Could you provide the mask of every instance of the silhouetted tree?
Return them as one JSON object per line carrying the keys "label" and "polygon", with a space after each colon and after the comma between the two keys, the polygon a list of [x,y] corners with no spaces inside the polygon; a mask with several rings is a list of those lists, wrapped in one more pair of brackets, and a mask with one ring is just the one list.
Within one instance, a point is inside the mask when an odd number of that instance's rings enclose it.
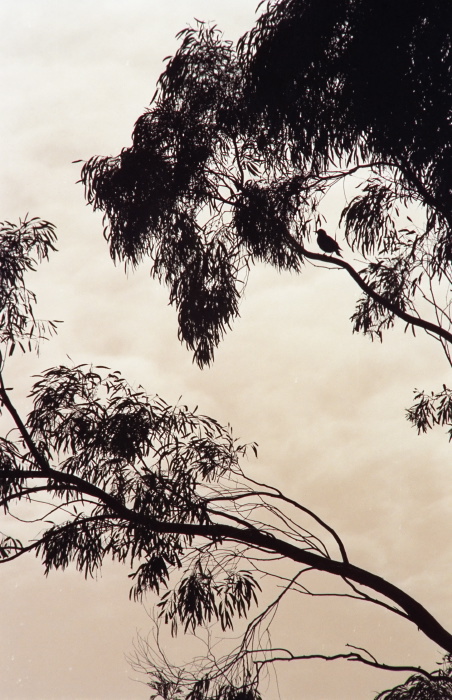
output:
{"label": "silhouetted tree", "polygon": [[[442,226],[436,221],[439,244],[434,254],[440,267],[444,262],[444,247],[447,242],[447,227],[451,225],[452,179],[449,166],[452,152],[452,127],[450,116],[452,90],[451,83],[452,8],[448,0],[400,0],[396,5],[385,0],[338,0],[332,4],[325,0],[281,0],[270,4],[241,44],[245,62],[247,99],[258,131],[263,125],[265,138],[274,148],[277,142],[290,149],[296,164],[322,172],[339,160],[361,165],[366,161],[376,161],[388,168],[385,180],[391,194],[399,200],[401,194],[420,202],[444,222]],[[375,242],[381,241],[385,233],[375,226],[372,236]],[[384,212],[387,208],[383,190],[381,203],[375,205]]]}
{"label": "silhouetted tree", "polygon": [[[452,281],[451,192],[450,170],[452,89],[450,43],[452,9],[448,1],[402,3],[395,8],[384,2],[347,0],[333,4],[308,0],[275,2],[235,47],[214,28],[202,24],[180,32],[181,45],[161,76],[150,108],[136,121],[131,145],[114,158],[92,157],[81,170],[89,203],[105,212],[105,232],[113,259],[134,266],[150,256],[153,275],[170,287],[170,301],[178,308],[179,336],[191,348],[200,367],[211,362],[221,337],[236,315],[251,265],[257,260],[298,273],[309,262],[343,268],[363,291],[352,317],[353,330],[380,339],[399,317],[409,329],[421,328],[441,342],[449,362],[452,341],[449,290]],[[348,262],[310,250],[311,235],[324,219],[328,193],[340,184],[348,198],[337,223],[349,248],[360,261],[360,270]]]}
{"label": "silhouetted tree", "polygon": [[[199,366],[211,362],[218,342],[235,317],[251,265],[257,260],[297,273],[310,261],[344,269],[363,292],[352,317],[353,329],[379,338],[399,318],[410,328],[421,328],[441,341],[448,357],[451,335],[448,291],[451,281],[450,206],[450,10],[447,2],[377,2],[300,0],[272,4],[236,47],[204,23],[180,33],[181,46],[160,78],[151,108],[136,121],[131,145],[114,158],[94,157],[82,166],[82,177],[89,203],[105,213],[105,232],[113,259],[135,266],[151,257],[153,275],[169,286],[171,302],[177,305],[180,337],[193,351]],[[190,668],[173,667],[156,640],[152,648],[143,639],[138,651],[153,690],[167,700],[257,700],[259,679],[269,665],[280,659],[345,658],[376,667],[417,673],[388,697],[423,687],[446,692],[451,673],[386,665],[364,650],[353,647],[336,655],[299,655],[288,649],[273,649],[265,634],[284,596],[316,594],[305,577],[313,570],[329,575],[331,594],[371,602],[411,622],[448,654],[452,654],[452,635],[411,596],[379,576],[351,564],[339,535],[321,518],[274,487],[257,483],[244,474],[238,461],[245,451],[217,421],[130,387],[118,373],[95,367],[56,367],[41,374],[32,390],[33,407],[25,422],[15,410],[2,376],[7,353],[43,334],[44,326],[35,329],[31,304],[16,316],[13,312],[27,296],[22,272],[35,263],[31,253],[45,258],[54,238],[51,225],[35,221],[6,227],[0,246],[17,239],[16,272],[9,287],[21,290],[16,305],[5,291],[1,299],[5,311],[0,398],[17,431],[1,439],[1,504],[11,516],[15,502],[25,506],[37,493],[49,499],[41,520],[55,522],[25,544],[5,535],[0,550],[5,562],[33,551],[42,558],[46,571],[73,563],[87,576],[98,570],[106,556],[131,564],[135,598],[150,590],[160,596],[157,624],[168,623],[173,633],[208,628],[215,620],[223,630],[238,629],[255,604],[261,605],[255,617],[245,622],[238,642],[221,656],[211,649]],[[343,252],[360,256],[360,271],[348,262],[310,249],[311,236],[327,218],[322,211],[330,191],[340,184],[349,196],[335,229],[343,225]],[[452,425],[449,389],[434,395],[419,392],[408,416],[422,431],[437,423]],[[30,235],[34,246],[24,249],[20,230]]]}
{"label": "silhouetted tree", "polygon": [[146,256],[152,257],[154,275],[170,286],[170,299],[178,307],[180,337],[193,349],[199,365],[209,363],[225,329],[238,313],[238,303],[251,263],[257,259],[298,273],[309,260],[331,265],[329,258],[308,250],[311,232],[320,226],[324,196],[338,183],[347,188],[350,198],[340,218],[345,241],[366,265],[359,273],[346,261],[333,261],[349,273],[364,293],[352,318],[354,329],[377,337],[399,317],[411,327],[421,327],[450,343],[449,317],[437,318],[434,297],[432,319],[419,317],[418,299],[433,294],[441,280],[450,281],[450,208],[449,155],[452,141],[449,117],[451,105],[450,57],[448,50],[450,3],[402,3],[387,22],[388,3],[347,1],[330,4],[301,0],[275,3],[237,47],[223,40],[217,29],[203,25],[180,32],[181,46],[161,76],[151,107],[136,122],[131,146],[115,158],[92,157],[81,170],[88,201],[106,213],[106,233],[113,259],[136,265]]}
{"label": "silhouetted tree", "polygon": [[[136,266],[145,256],[152,259],[152,274],[170,287],[170,301],[178,307],[179,336],[191,348],[200,367],[211,362],[220,339],[238,312],[239,302],[251,265],[257,260],[298,273],[309,262],[343,268],[363,292],[352,316],[353,330],[378,338],[400,318],[408,329],[421,328],[440,341],[450,363],[451,322],[449,294],[452,256],[451,239],[452,67],[451,54],[452,8],[448,0],[390,3],[378,1],[341,0],[333,4],[319,0],[283,0],[270,3],[251,31],[234,46],[214,28],[201,23],[180,33],[181,46],[160,78],[151,106],[136,122],[131,145],[115,158],[92,157],[81,169],[88,202],[105,213],[105,232],[113,259]],[[327,195],[339,185],[346,191],[346,202],[336,224],[351,252],[358,257],[360,267],[310,249],[312,235],[326,219]],[[440,392],[418,392],[407,417],[422,432],[436,424],[452,426],[451,392],[445,385]]]}
{"label": "silhouetted tree", "polygon": [[[6,524],[30,507],[32,528],[28,543],[3,533],[0,543],[0,557],[3,564],[32,552],[42,560],[45,572],[73,565],[86,576],[94,576],[106,557],[129,564],[133,585],[130,593],[136,600],[149,591],[158,595],[157,625],[169,624],[172,634],[197,631],[217,622],[223,632],[234,630],[234,645],[216,656],[210,646],[205,656],[186,669],[173,666],[159,645],[158,632],[152,647],[143,639],[138,644],[136,665],[145,664],[150,687],[167,700],[258,700],[259,681],[270,663],[308,658],[347,659],[384,669],[418,672],[432,684],[449,682],[447,674],[379,662],[369,651],[352,646],[344,653],[304,655],[272,646],[267,633],[282,601],[289,595],[317,595],[315,584],[309,582],[309,571],[323,572],[335,581],[328,594],[373,603],[411,622],[447,653],[452,653],[452,635],[415,599],[383,578],[352,564],[337,532],[320,517],[273,486],[256,482],[245,474],[239,464],[248,447],[237,443],[229,429],[185,406],[169,406],[159,396],[149,397],[141,387],[132,388],[118,372],[94,366],[54,367],[38,375],[31,391],[32,408],[24,421],[13,404],[4,377],[6,360],[18,346],[24,351],[38,348],[39,342],[56,328],[56,322],[37,322],[34,316],[34,295],[26,288],[24,276],[54,249],[55,234],[51,224],[35,219],[0,226],[0,257],[1,341],[0,398],[4,420],[9,416],[6,435],[0,438],[0,500]],[[253,606],[259,606],[256,615],[247,621]]]}

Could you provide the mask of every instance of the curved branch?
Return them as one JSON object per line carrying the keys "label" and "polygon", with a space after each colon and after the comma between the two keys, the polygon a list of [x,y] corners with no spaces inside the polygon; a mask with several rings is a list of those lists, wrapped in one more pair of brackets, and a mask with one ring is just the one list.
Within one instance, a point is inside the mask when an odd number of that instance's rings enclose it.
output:
{"label": "curved branch", "polygon": [[[169,522],[154,519],[145,513],[132,510],[101,488],[73,474],[61,472],[51,467],[46,459],[38,450],[26,428],[10,401],[0,373],[0,397],[15,421],[27,446],[45,477],[55,483],[73,486],[82,494],[89,495],[104,504],[110,512],[111,517],[118,517],[134,525],[149,528],[155,532],[169,534],[178,534],[189,537],[200,537],[219,542],[229,540],[249,545],[255,548],[285,557],[295,562],[347,579],[371,589],[389,599],[405,611],[408,617],[424,634],[452,655],[452,635],[419,603],[405,592],[381,577],[351,564],[346,560],[339,561],[322,556],[287,542],[273,535],[255,528],[244,528],[226,524],[212,523],[205,524]],[[307,256],[325,262],[331,262],[330,257],[311,253]],[[334,262],[351,269],[361,282],[365,284],[353,269],[345,262],[333,258]],[[304,254],[304,248],[297,244]]]}
{"label": "curved branch", "polygon": [[[313,518],[319,525],[329,532],[337,544],[344,562],[348,563],[348,556],[344,545],[340,537],[336,531],[315,513],[310,509],[304,506],[293,499],[286,496],[277,488],[257,481],[245,475],[246,480],[259,486],[273,490],[274,493],[264,492],[253,492],[253,495],[263,496],[264,495],[281,500],[289,504]],[[242,495],[230,497],[236,499],[243,497]],[[229,497],[219,497],[215,500],[227,499]]]}
{"label": "curved branch", "polygon": [[0,565],[14,560],[24,555],[25,554],[38,548],[42,542],[42,539],[34,542],[29,545],[22,547],[16,551],[16,553],[10,556],[2,557],[0,560]]}
{"label": "curved branch", "polygon": [[352,278],[364,292],[376,302],[401,319],[410,325],[419,327],[452,344],[452,333],[429,321],[412,315],[401,309],[374,290],[359,274],[349,263],[340,258],[322,254],[314,253],[306,249],[292,237],[289,237],[289,242],[293,249],[302,257],[328,264],[333,264],[346,270]]}
{"label": "curved branch", "polygon": [[75,475],[63,473],[49,467],[47,475],[52,481],[74,486],[82,493],[89,495],[99,500],[111,511],[108,515],[126,520],[133,525],[143,526],[161,534],[178,534],[189,537],[200,537],[219,542],[229,540],[249,545],[257,549],[277,554],[298,563],[347,579],[371,589],[389,599],[405,611],[408,617],[423,633],[447,652],[452,654],[452,635],[417,601],[398,587],[379,576],[345,561],[337,561],[306,550],[263,531],[253,528],[240,528],[232,525],[215,523],[201,524],[181,522],[168,522],[155,519],[144,513],[133,511],[102,489]]}
{"label": "curved branch", "polygon": [[[29,496],[38,492],[48,492],[48,485],[43,485],[45,486],[40,486],[25,488],[22,491],[13,493],[6,496],[0,500],[0,507],[4,507],[8,505],[8,503],[14,500],[30,497]],[[2,476],[1,471],[0,473],[0,479]]]}
{"label": "curved branch", "polygon": [[442,627],[438,621],[417,601],[398,587],[379,576],[349,563],[326,558],[286,542],[267,533],[250,529],[241,529],[233,526],[220,524],[203,525],[184,523],[163,523],[148,519],[148,525],[159,532],[184,534],[190,536],[198,536],[210,538],[220,541],[227,539],[251,545],[259,549],[277,553],[291,560],[354,582],[369,588],[391,600],[405,611],[410,621],[414,623],[423,633],[449,653],[452,653],[452,634]]}

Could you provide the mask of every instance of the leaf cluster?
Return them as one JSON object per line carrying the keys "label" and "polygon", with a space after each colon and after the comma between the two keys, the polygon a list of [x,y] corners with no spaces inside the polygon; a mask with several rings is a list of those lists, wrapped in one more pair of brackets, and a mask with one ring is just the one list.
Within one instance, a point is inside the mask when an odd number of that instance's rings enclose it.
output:
{"label": "leaf cluster", "polygon": [[135,266],[147,255],[153,259],[152,274],[170,287],[170,300],[178,309],[180,336],[195,353],[195,359],[201,365],[208,363],[227,325],[238,313],[238,284],[242,265],[229,244],[227,227],[220,227],[212,237],[209,211],[214,210],[221,199],[220,191],[224,185],[219,182],[216,162],[226,159],[227,143],[236,128],[235,99],[239,77],[230,42],[224,42],[216,29],[200,23],[197,30],[187,29],[180,33],[181,46],[161,77],[151,108],[137,120],[133,134],[133,145],[115,158],[92,158],[83,166],[82,176],[87,198],[94,208],[104,210],[108,223],[105,232],[113,259],[125,261]]}
{"label": "leaf cluster", "polygon": [[214,688],[211,688],[211,682],[209,678],[203,678],[196,682],[191,690],[186,697],[186,700],[261,700],[261,695],[252,683],[238,686],[227,684],[215,684]]}
{"label": "leaf cluster", "polygon": [[356,248],[365,256],[377,254],[389,254],[397,250],[400,242],[391,209],[397,199],[394,189],[376,179],[370,179],[363,187],[364,194],[355,196],[343,211],[341,217],[341,222],[344,221],[346,239],[352,250]]}
{"label": "leaf cluster", "polygon": [[376,262],[371,262],[361,273],[362,277],[372,289],[378,293],[379,298],[374,298],[368,295],[363,296],[357,303],[355,311],[351,318],[354,332],[360,332],[382,340],[383,330],[393,326],[395,319],[396,311],[404,311],[412,306],[411,298],[416,288],[416,283],[413,284],[410,274],[413,268],[411,261],[402,256],[395,256],[391,258],[381,258]]}
{"label": "leaf cluster", "polygon": [[34,317],[35,294],[28,289],[25,282],[26,273],[35,270],[38,263],[49,257],[49,253],[56,250],[55,245],[56,237],[54,227],[51,223],[34,217],[30,219],[26,218],[17,225],[7,221],[0,223],[0,343],[4,346],[7,353],[12,354],[17,344],[24,352],[27,348],[31,350],[34,343],[38,347],[39,341],[56,330],[56,322],[46,322],[38,320]]}
{"label": "leaf cluster", "polygon": [[232,319],[238,315],[239,294],[236,283],[240,280],[242,263],[237,250],[232,249],[228,244],[228,231],[222,231],[223,235],[206,238],[190,218],[182,216],[179,220],[170,237],[165,237],[157,244],[153,254],[154,259],[153,272],[160,280],[165,282],[170,288],[169,303],[174,303],[178,311],[179,337],[190,348],[194,350],[194,359],[201,367],[210,363],[213,357],[213,349],[217,347]]}
{"label": "leaf cluster", "polygon": [[253,260],[260,260],[270,264],[279,269],[287,269],[300,272],[301,264],[300,258],[290,244],[290,234],[294,227],[299,208],[302,203],[299,185],[299,178],[295,177],[289,180],[285,180],[267,185],[251,180],[247,181],[236,200],[233,220],[239,241],[245,246]]}
{"label": "leaf cluster", "polygon": [[448,431],[450,440],[452,440],[452,391],[443,384],[443,389],[439,392],[432,392],[428,393],[415,391],[415,402],[407,411],[407,418],[417,429],[418,433],[425,433],[436,425],[445,426],[451,426]]}
{"label": "leaf cluster", "polygon": [[178,623],[182,624],[185,632],[190,629],[194,632],[197,627],[208,626],[214,619],[219,621],[222,630],[233,629],[233,616],[246,617],[252,602],[257,603],[256,590],[261,590],[251,571],[245,570],[241,571],[229,570],[221,572],[209,569],[203,566],[201,559],[196,559],[189,570],[174,589],[164,594],[159,602],[160,614],[166,624],[171,623],[171,630],[173,635],[177,634]]}

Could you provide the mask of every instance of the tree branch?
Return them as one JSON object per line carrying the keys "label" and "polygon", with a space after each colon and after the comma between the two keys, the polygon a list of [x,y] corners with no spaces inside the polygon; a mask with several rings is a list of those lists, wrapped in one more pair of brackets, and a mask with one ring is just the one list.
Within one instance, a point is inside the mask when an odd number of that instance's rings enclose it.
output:
{"label": "tree branch", "polygon": [[33,441],[26,427],[12,403],[9,397],[5,387],[2,373],[0,371],[0,402],[6,407],[19,431],[27,447],[35,460],[37,466],[41,469],[44,474],[48,475],[51,470],[50,466],[47,460],[40,452]]}
{"label": "tree branch", "polygon": [[218,540],[228,539],[252,545],[259,549],[274,552],[294,561],[331,574],[339,576],[369,588],[391,600],[406,612],[410,621],[414,623],[423,633],[449,653],[452,653],[452,635],[419,603],[405,592],[381,577],[352,564],[323,557],[295,546],[271,535],[250,529],[241,529],[227,525],[203,525],[180,523],[163,523],[150,520],[148,525],[159,532],[168,532],[212,538]]}
{"label": "tree branch", "polygon": [[452,343],[452,333],[429,321],[412,315],[401,309],[374,290],[359,274],[349,263],[340,258],[322,254],[314,253],[306,249],[292,237],[289,237],[289,242],[293,249],[302,257],[328,264],[333,264],[346,270],[352,278],[364,292],[376,302],[410,325],[419,327],[445,340],[449,343]]}
{"label": "tree branch", "polygon": [[286,496],[277,488],[254,480],[249,477],[245,477],[246,480],[259,486],[263,486],[274,491],[274,493],[261,492],[256,492],[252,495],[257,495],[261,496],[264,495],[281,500],[293,506],[297,509],[305,513],[311,517],[320,525],[332,535],[337,544],[344,562],[348,563],[348,556],[344,545],[337,532],[314,512],[296,501]]}
{"label": "tree branch", "polygon": [[219,542],[229,540],[249,545],[255,548],[276,554],[291,560],[354,582],[369,588],[394,602],[406,612],[408,617],[423,633],[447,652],[452,654],[452,635],[419,603],[405,592],[381,577],[348,562],[331,559],[296,546],[264,531],[253,528],[241,528],[226,524],[213,523],[203,524],[160,521],[144,513],[133,511],[102,489],[73,474],[67,474],[48,467],[46,476],[54,482],[74,486],[80,492],[95,498],[106,506],[111,512],[111,516],[123,519],[134,525],[148,528],[154,532],[165,534],[178,534],[190,537],[200,537]]}
{"label": "tree branch", "polygon": [[[391,665],[379,662],[370,654],[365,650],[348,644],[347,646],[351,647],[369,654],[370,659],[365,657],[357,651],[348,653],[326,654],[293,654],[290,650],[277,648],[266,650],[266,653],[283,653],[287,656],[273,656],[269,658],[260,660],[254,660],[254,663],[260,668],[265,665],[282,661],[316,660],[315,659],[328,661],[343,660],[359,662],[382,670],[398,672],[408,672],[421,674],[431,680],[432,675],[423,669],[418,667]],[[248,650],[245,654],[254,654],[259,653],[259,650]],[[432,678],[441,680],[440,676]]]}

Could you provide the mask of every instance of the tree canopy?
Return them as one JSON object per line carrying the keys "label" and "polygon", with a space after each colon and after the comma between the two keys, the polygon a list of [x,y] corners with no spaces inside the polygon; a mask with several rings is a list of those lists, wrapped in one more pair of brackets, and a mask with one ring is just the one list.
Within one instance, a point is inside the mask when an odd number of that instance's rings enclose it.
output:
{"label": "tree canopy", "polygon": [[[151,106],[136,122],[131,145],[114,158],[93,157],[81,169],[88,202],[105,213],[105,232],[113,259],[135,265],[150,256],[153,275],[170,287],[170,301],[178,308],[179,332],[201,366],[211,361],[223,334],[239,312],[239,302],[251,266],[256,260],[299,273],[308,261],[338,266],[348,272],[363,292],[352,315],[353,329],[379,338],[400,317],[410,328],[421,327],[447,344],[452,340],[446,290],[450,281],[450,218],[448,153],[450,148],[450,56],[446,49],[451,23],[446,20],[449,3],[410,3],[410,11],[394,10],[395,22],[386,21],[388,4],[346,1],[327,6],[317,2],[282,2],[273,4],[236,46],[224,40],[217,28],[202,24],[179,33],[180,47],[161,76]],[[346,203],[335,224],[362,268],[311,250],[312,233],[324,222],[327,194],[339,183],[346,191]],[[394,93],[393,110],[385,107]]]}
{"label": "tree canopy", "polygon": [[[89,203],[105,213],[105,233],[113,260],[135,266],[150,257],[153,276],[169,287],[170,300],[178,309],[179,334],[201,367],[211,362],[221,338],[239,312],[240,299],[253,263],[262,262],[299,274],[308,263],[340,268],[355,281],[361,293],[352,316],[353,330],[378,338],[399,319],[411,330],[421,328],[441,342],[448,358],[451,336],[449,291],[451,279],[449,154],[450,150],[450,10],[445,2],[390,3],[346,1],[332,3],[300,1],[271,3],[251,31],[234,46],[214,27],[201,23],[179,33],[180,46],[161,76],[150,108],[135,122],[131,145],[114,158],[95,156],[83,165],[81,177]],[[25,287],[24,275],[54,248],[54,230],[50,223],[34,219],[0,227],[0,253],[5,260],[0,277],[1,343],[0,401],[15,428],[0,441],[0,502],[7,517],[40,499],[39,531],[27,543],[5,533],[0,546],[3,563],[33,552],[41,558],[46,572],[73,564],[88,577],[95,574],[107,556],[130,565],[133,597],[152,592],[159,596],[156,625],[168,624],[172,633],[208,630],[213,622],[237,635],[231,647],[217,652],[207,641],[207,653],[187,669],[170,664],[156,636],[154,648],[142,640],[136,664],[144,664],[152,690],[167,700],[257,700],[261,695],[259,684],[271,663],[308,658],[342,659],[412,674],[406,683],[379,697],[450,697],[450,666],[433,673],[409,666],[393,666],[354,646],[335,655],[305,655],[272,646],[268,631],[283,598],[328,594],[369,603],[414,624],[447,655],[452,654],[452,634],[412,596],[383,577],[354,565],[339,534],[322,518],[275,487],[250,479],[240,464],[248,448],[236,442],[230,428],[183,405],[174,406],[129,384],[117,371],[95,366],[58,366],[41,373],[31,390],[32,409],[23,420],[12,403],[4,374],[7,357],[18,348],[26,351],[56,327],[34,321],[32,293]],[[452,395],[445,385],[439,394],[418,393],[407,417],[423,432],[438,423],[452,426]],[[314,232],[323,227],[339,232],[344,259],[312,249]],[[334,227],[327,223],[328,197],[340,185],[346,197]],[[318,591],[308,577],[318,571],[328,579],[328,593]]]}
{"label": "tree canopy", "polygon": [[308,162],[319,171],[329,169],[333,160],[380,161],[395,168],[407,194],[418,197],[450,223],[452,185],[449,167],[452,141],[451,106],[451,46],[452,8],[447,1],[403,0],[397,4],[378,0],[339,0],[331,4],[325,0],[282,0],[271,3],[241,44],[246,63],[246,93],[252,115],[259,115],[269,132],[269,140],[283,140],[291,149],[297,161]]}

